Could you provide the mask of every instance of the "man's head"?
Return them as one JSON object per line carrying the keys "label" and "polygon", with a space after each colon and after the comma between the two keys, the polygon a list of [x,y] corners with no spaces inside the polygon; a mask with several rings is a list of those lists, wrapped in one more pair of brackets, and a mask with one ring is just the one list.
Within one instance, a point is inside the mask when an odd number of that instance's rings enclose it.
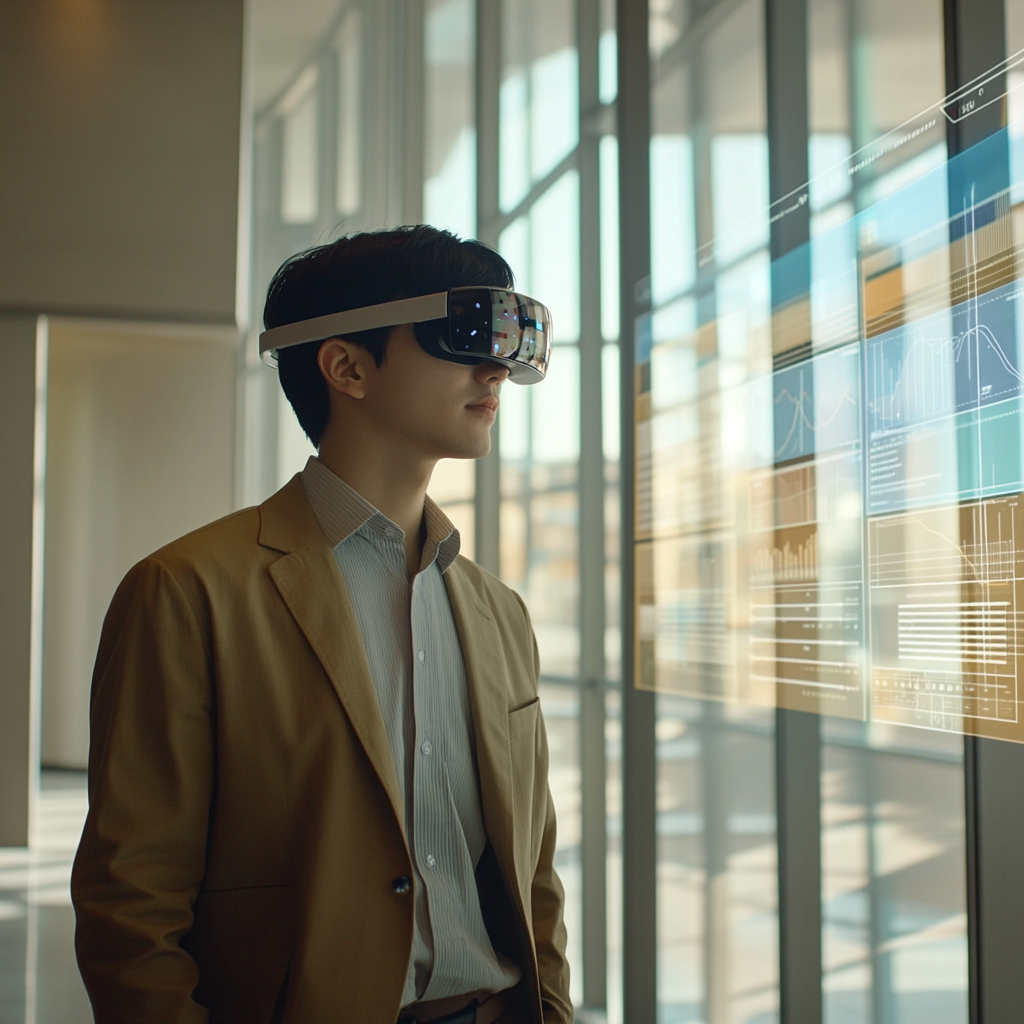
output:
{"label": "man's head", "polygon": [[[332,416],[355,415],[382,431],[408,435],[426,457],[476,457],[486,453],[498,388],[508,371],[493,362],[459,364],[435,358],[424,350],[445,321],[350,333],[344,338],[304,344],[280,350],[278,360],[281,384],[308,438],[318,446]],[[448,232],[422,225],[353,235],[300,253],[283,263],[270,284],[263,316],[266,329],[346,310],[443,291],[463,285],[513,286],[512,272],[502,257],[481,242],[459,239]]]}

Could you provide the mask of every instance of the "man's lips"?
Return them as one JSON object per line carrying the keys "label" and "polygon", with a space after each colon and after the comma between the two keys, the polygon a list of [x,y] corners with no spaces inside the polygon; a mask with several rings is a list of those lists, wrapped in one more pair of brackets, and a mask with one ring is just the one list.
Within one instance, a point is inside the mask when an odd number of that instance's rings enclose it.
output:
{"label": "man's lips", "polygon": [[488,397],[476,403],[471,404],[467,406],[468,409],[484,411],[495,413],[499,406],[499,399],[492,397]]}

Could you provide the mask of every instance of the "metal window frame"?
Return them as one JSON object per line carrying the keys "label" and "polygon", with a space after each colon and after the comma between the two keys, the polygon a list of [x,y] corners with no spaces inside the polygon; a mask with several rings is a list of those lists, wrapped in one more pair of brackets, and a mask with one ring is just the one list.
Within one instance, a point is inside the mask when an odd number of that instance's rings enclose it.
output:
{"label": "metal window frame", "polygon": [[[996,1024],[1019,1017],[1024,1000],[1024,973],[1020,972],[1017,954],[1024,944],[1024,880],[1019,869],[1019,851],[1024,845],[1024,789],[1007,781],[1024,778],[1024,746],[990,739],[964,736],[964,782],[967,858],[969,1017],[971,1024]],[[1006,58],[1006,15],[1003,0],[944,0],[947,93],[954,91]],[[1005,127],[1007,115],[1003,104],[988,108],[958,125],[947,126],[947,147],[952,156]],[[1005,166],[994,169],[1010,185],[1009,151],[1005,152]],[[950,198],[959,208],[958,184],[950,174]]]}
{"label": "metal window frame", "polygon": [[619,0],[616,13],[618,90],[617,107],[619,181],[620,267],[620,447],[622,635],[621,706],[623,828],[622,832],[623,894],[623,1018],[630,1024],[655,1024],[657,1017],[657,855],[655,695],[635,687],[634,640],[635,565],[633,556],[635,443],[634,436],[636,331],[650,313],[650,212],[649,187],[650,90],[651,80],[648,41],[649,0]]}

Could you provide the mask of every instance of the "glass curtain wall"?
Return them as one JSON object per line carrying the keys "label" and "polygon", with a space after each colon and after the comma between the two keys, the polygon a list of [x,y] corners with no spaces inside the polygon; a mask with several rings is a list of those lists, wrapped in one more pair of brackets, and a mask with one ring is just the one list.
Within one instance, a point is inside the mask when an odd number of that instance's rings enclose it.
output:
{"label": "glass curtain wall", "polygon": [[[650,313],[637,320],[635,340],[635,686],[655,693],[657,760],[657,977],[659,1022],[778,1020],[784,983],[808,996],[802,1018],[836,1024],[971,1021],[969,931],[979,928],[969,886],[985,888],[969,851],[978,798],[963,752],[980,759],[995,738],[1020,740],[1015,641],[1009,623],[1019,569],[1011,529],[1023,477],[1019,456],[1014,202],[1020,199],[1019,57],[950,97],[947,93],[1001,60],[1001,29],[978,45],[940,0],[679,3],[651,0],[648,39],[650,74]],[[794,841],[780,804],[797,800],[821,818],[820,849],[799,852],[811,869],[802,886],[820,886],[820,936],[812,918],[792,921],[804,894],[784,890],[782,852]],[[784,179],[793,155],[774,152],[802,135],[807,144],[805,177]],[[1007,55],[1024,45],[1020,4],[1005,5]],[[807,41],[804,59],[779,38],[785,24]],[[814,1006],[817,971],[808,966],[821,953],[820,1009]],[[989,108],[990,129],[969,119]]]}

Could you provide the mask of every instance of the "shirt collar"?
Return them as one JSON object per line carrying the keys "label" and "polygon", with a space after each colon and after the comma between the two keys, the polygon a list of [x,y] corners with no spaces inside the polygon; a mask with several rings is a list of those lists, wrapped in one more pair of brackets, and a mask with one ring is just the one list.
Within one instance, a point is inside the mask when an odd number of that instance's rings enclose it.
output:
{"label": "shirt collar", "polygon": [[[310,456],[300,476],[306,494],[320,527],[331,546],[335,547],[364,527],[372,536],[382,538],[393,537],[404,543],[403,531],[348,484],[332,472],[316,456]],[[442,574],[454,562],[460,551],[460,535],[451,522],[431,498],[426,496],[424,508],[425,539],[420,569],[424,569],[436,559]]]}

